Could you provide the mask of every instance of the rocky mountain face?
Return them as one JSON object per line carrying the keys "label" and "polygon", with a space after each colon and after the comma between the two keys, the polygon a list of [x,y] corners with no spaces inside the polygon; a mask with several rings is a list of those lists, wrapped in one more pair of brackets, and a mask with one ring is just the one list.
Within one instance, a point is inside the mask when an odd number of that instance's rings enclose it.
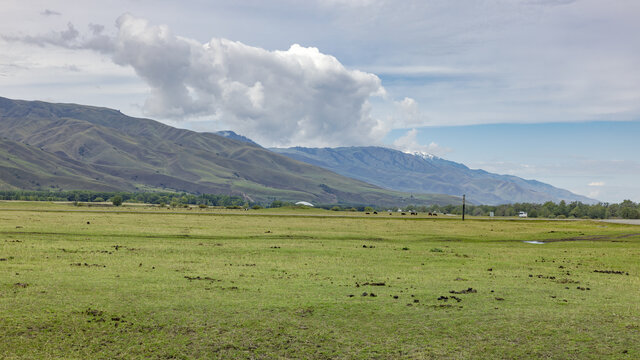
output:
{"label": "rocky mountain face", "polygon": [[542,203],[548,201],[580,201],[584,203],[595,203],[595,200],[534,180],[526,180],[515,176],[494,174],[481,170],[473,170],[462,164],[443,159],[427,154],[409,154],[382,147],[360,147],[314,148],[295,147],[283,149],[271,149],[272,151],[288,156],[293,159],[301,161],[333,171],[339,174],[357,179],[389,189],[413,193],[439,193],[460,196],[464,193],[472,203],[489,205],[522,202]]}

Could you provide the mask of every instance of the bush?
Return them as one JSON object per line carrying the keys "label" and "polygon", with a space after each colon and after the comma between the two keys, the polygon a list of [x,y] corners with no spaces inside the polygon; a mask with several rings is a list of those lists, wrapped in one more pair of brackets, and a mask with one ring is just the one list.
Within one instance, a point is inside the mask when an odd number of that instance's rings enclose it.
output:
{"label": "bush", "polygon": [[338,206],[335,206],[330,209],[332,211],[339,211],[342,209]]}
{"label": "bush", "polygon": [[200,209],[204,209],[208,207],[206,204],[200,204],[198,205]]}
{"label": "bush", "polygon": [[259,205],[255,205],[251,207],[253,210],[258,210],[263,208],[263,207]]}
{"label": "bush", "polygon": [[98,197],[94,199],[93,202],[103,202],[105,201],[102,197]]}
{"label": "bush", "polygon": [[122,201],[123,201],[121,196],[119,195],[117,195],[112,198],[112,203],[114,206],[118,206],[122,205]]}

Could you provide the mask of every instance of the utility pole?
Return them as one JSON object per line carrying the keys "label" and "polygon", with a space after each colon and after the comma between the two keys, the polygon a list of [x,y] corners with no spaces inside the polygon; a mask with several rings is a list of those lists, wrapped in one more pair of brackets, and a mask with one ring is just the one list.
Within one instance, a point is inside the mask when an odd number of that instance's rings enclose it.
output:
{"label": "utility pole", "polygon": [[465,196],[463,193],[462,202],[462,221],[464,221],[465,217]]}

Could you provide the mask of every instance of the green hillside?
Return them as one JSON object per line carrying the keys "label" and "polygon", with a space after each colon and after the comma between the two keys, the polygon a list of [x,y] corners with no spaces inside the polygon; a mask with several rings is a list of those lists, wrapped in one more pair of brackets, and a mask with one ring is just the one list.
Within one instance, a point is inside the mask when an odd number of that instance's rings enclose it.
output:
{"label": "green hillside", "polygon": [[460,201],[454,196],[428,194],[410,194],[387,190],[276,154],[259,146],[215,135],[174,128],[149,119],[133,118],[111,109],[71,104],[57,104],[35,101],[23,101],[0,98],[0,137],[2,138],[0,188],[40,190],[56,189],[73,190],[182,191],[192,193],[217,193],[242,196],[251,201],[266,202],[275,198],[288,201],[304,200],[314,203],[353,203],[387,205],[453,203]]}

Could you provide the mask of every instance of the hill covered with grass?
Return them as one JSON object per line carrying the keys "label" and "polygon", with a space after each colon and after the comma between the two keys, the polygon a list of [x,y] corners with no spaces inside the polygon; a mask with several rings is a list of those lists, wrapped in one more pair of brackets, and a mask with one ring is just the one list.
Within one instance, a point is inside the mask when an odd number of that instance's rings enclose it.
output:
{"label": "hill covered with grass", "polygon": [[454,196],[431,194],[410,194],[388,190],[274,153],[257,145],[224,137],[211,133],[201,133],[172,127],[153,120],[129,117],[116,110],[72,104],[56,104],[37,101],[23,101],[0,98],[0,189],[54,190],[143,191],[176,191],[194,193],[216,193],[240,196],[252,202],[266,202],[276,199],[288,201],[308,201],[314,203],[350,203],[386,205],[453,203],[460,201]]}

